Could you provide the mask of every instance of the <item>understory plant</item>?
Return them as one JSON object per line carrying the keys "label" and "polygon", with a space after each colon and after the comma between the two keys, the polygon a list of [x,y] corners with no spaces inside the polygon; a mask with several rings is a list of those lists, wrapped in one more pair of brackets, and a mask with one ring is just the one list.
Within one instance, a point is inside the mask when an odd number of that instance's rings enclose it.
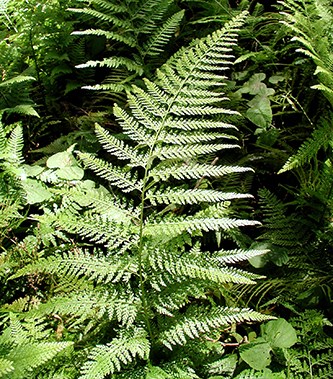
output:
{"label": "understory plant", "polygon": [[263,231],[254,246],[264,246],[272,251],[262,259],[252,260],[257,269],[274,264],[282,269],[274,272],[269,283],[263,283],[255,293],[261,301],[269,291],[272,303],[295,307],[321,306],[326,310],[327,314],[331,314],[332,262],[331,252],[332,238],[332,164],[332,89],[330,57],[333,51],[331,35],[332,7],[326,1],[316,0],[297,2],[287,0],[279,3],[284,7],[281,22],[294,33],[293,42],[299,44],[293,47],[299,55],[296,59],[304,61],[306,56],[310,66],[314,63],[314,78],[311,89],[318,92],[316,103],[312,100],[309,109],[304,100],[303,116],[300,120],[298,128],[302,130],[302,134],[295,135],[295,139],[284,137],[286,131],[278,131],[280,142],[284,143],[286,157],[274,175],[274,180],[280,184],[279,188],[273,188],[267,183],[265,188],[259,188],[259,208],[264,226]]}
{"label": "understory plant", "polygon": [[94,37],[96,42],[103,45],[102,57],[78,65],[79,68],[96,68],[101,82],[93,85],[87,85],[83,88],[104,91],[104,96],[108,98],[112,96],[119,97],[116,93],[121,93],[130,88],[131,84],[143,76],[149,77],[170,55],[170,43],[174,40],[184,16],[184,10],[180,9],[174,0],[152,0],[140,2],[134,0],[126,1],[94,0],[90,1],[80,0],[82,7],[70,8],[70,11],[83,15],[91,27],[84,30],[72,32],[76,35]]}
{"label": "understory plant", "polygon": [[[253,284],[262,277],[237,267],[239,263],[268,252],[262,249],[246,249],[239,246],[237,237],[245,226],[251,229],[259,224],[255,220],[237,217],[237,205],[243,207],[250,194],[233,191],[222,191],[204,187],[215,179],[233,176],[233,181],[240,181],[250,168],[229,164],[216,164],[219,157],[223,163],[228,150],[238,148],[235,126],[231,123],[237,112],[228,108],[223,89],[226,71],[233,61],[232,49],[237,43],[237,35],[248,15],[245,11],[208,37],[193,41],[189,47],[180,49],[156,73],[154,80],[144,79],[144,85],[132,86],[127,95],[128,106],[124,109],[115,104],[113,112],[123,131],[118,138],[96,123],[96,134],[105,151],[104,158],[85,152],[76,152],[87,170],[92,170],[100,177],[99,184],[89,179],[83,180],[73,156],[73,149],[50,157],[46,162],[52,197],[40,203],[30,215],[34,227],[27,230],[27,236],[12,251],[28,252],[22,265],[11,270],[6,279],[14,286],[26,282],[30,290],[14,301],[2,305],[3,327],[29,330],[32,341],[43,333],[45,341],[62,343],[73,352],[62,353],[47,366],[24,372],[25,378],[149,378],[223,378],[224,339],[230,329],[247,322],[261,322],[273,318],[246,308],[238,308],[228,294],[234,284]],[[14,368],[3,370],[2,378],[24,377],[11,361],[11,353],[6,353],[6,363]],[[8,251],[3,260],[9,265],[12,254]],[[59,177],[59,169],[65,182],[55,181],[54,176]],[[16,324],[9,324],[13,316]]]}

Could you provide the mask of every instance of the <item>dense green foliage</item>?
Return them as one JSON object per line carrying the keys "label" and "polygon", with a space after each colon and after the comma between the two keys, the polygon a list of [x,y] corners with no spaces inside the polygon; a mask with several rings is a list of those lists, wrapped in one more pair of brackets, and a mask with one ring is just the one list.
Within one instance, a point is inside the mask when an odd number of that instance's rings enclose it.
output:
{"label": "dense green foliage", "polygon": [[332,125],[333,99],[333,6],[326,0],[286,0],[268,4],[260,1],[162,0],[51,0],[0,0],[0,294],[0,378],[39,378],[246,379],[333,378],[332,284],[333,280],[333,186]]}

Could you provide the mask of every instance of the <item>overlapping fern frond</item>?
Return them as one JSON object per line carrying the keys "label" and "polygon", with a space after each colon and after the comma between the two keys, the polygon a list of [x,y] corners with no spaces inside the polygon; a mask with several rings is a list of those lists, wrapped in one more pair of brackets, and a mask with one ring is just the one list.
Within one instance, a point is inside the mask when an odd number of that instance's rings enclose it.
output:
{"label": "overlapping fern frond", "polygon": [[10,321],[9,324],[5,329],[0,337],[0,376],[5,379],[7,378],[20,379],[29,375],[29,372],[41,366],[46,362],[51,360],[57,355],[65,350],[71,349],[73,342],[43,342],[43,336],[45,339],[45,333],[43,333],[41,328],[35,330],[35,340],[31,340],[31,335],[24,328],[22,323],[17,319],[14,314],[9,314]]}
{"label": "overlapping fern frond", "polygon": [[152,62],[158,61],[160,56],[164,54],[166,45],[171,41],[184,16],[184,10],[174,10],[170,11],[171,5],[175,5],[173,0],[152,0],[141,2],[131,0],[126,2],[122,1],[99,0],[87,1],[83,0],[84,8],[70,8],[71,11],[85,15],[95,20],[97,27],[75,32],[73,34],[104,37],[113,48],[109,48],[106,52],[107,56],[99,60],[89,61],[77,67],[82,68],[107,67],[111,71],[104,83],[85,87],[91,89],[111,90],[119,93],[125,89],[130,89],[130,82],[137,76],[142,76]]}
{"label": "overlapping fern frond", "polygon": [[[333,19],[332,6],[330,2],[326,0],[307,0],[300,2],[292,0],[279,1],[287,11],[281,12],[284,18],[281,22],[288,26],[294,34],[293,40],[297,41],[301,46],[297,51],[306,55],[315,63],[316,67],[315,73],[317,76],[319,83],[310,88],[322,91],[328,100],[331,106],[333,105],[333,50],[332,27]],[[312,134],[300,147],[296,154],[291,156],[280,171],[280,173],[302,166],[317,156],[320,149],[332,148],[332,141],[330,137],[332,131],[331,112],[321,119]]]}
{"label": "overlapping fern frond", "polygon": [[[213,252],[206,251],[200,238],[207,233],[221,232],[225,235],[238,228],[259,225],[256,221],[229,217],[228,211],[232,203],[249,198],[249,194],[200,188],[200,182],[204,177],[213,178],[252,170],[245,167],[207,164],[205,154],[218,154],[222,150],[239,148],[230,119],[236,112],[228,108],[225,96],[222,92],[226,71],[232,60],[232,48],[237,44],[237,33],[247,17],[247,13],[242,13],[233,20],[207,38],[193,42],[189,48],[182,49],[157,71],[155,80],[144,79],[144,86],[133,86],[128,96],[128,107],[115,106],[114,113],[126,137],[119,139],[100,125],[96,124],[96,134],[101,144],[112,159],[111,163],[92,154],[77,152],[84,165],[106,180],[112,192],[92,186],[75,185],[58,191],[63,195],[61,203],[52,209],[45,209],[45,214],[34,216],[41,223],[48,223],[49,228],[81,236],[85,249],[78,244],[68,248],[68,241],[48,256],[40,257],[18,270],[10,279],[14,280],[25,275],[51,277],[60,293],[38,308],[29,311],[30,316],[41,317],[54,312],[63,319],[67,328],[78,328],[82,334],[104,332],[100,343],[91,349],[81,369],[81,379],[102,378],[112,375],[116,377],[147,377],[157,371],[152,363],[167,353],[169,361],[158,372],[177,377],[197,377],[195,364],[188,357],[186,347],[194,338],[203,344],[211,334],[219,335],[221,329],[230,324],[249,321],[264,321],[270,317],[247,309],[223,307],[217,299],[223,296],[223,287],[235,284],[252,284],[260,277],[232,265],[263,253],[267,250],[248,250],[222,248]],[[184,359],[182,365],[173,356],[176,346],[182,346]],[[142,6],[151,8],[156,2],[148,1]],[[121,9],[110,7],[112,13],[122,13]],[[103,6],[109,2],[94,1]]]}

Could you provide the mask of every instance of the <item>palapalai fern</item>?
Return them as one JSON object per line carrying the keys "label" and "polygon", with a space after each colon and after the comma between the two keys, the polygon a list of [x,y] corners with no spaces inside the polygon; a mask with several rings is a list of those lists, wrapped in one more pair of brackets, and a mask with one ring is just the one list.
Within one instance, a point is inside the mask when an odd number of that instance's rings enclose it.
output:
{"label": "palapalai fern", "polygon": [[[293,0],[280,1],[286,11],[280,13],[285,17],[281,22],[288,26],[294,34],[293,40],[297,42],[302,46],[296,50],[312,59],[316,66],[315,72],[319,83],[310,87],[322,92],[328,100],[329,104],[333,106],[333,84],[332,57],[333,51],[332,28],[333,15],[331,3],[325,0],[305,0],[301,2],[297,2]],[[325,116],[321,118],[312,134],[300,147],[296,154],[292,155],[281,169],[280,173],[302,166],[317,156],[320,149],[332,150],[332,141],[329,137],[332,132],[331,112],[328,112]]]}
{"label": "palapalai fern", "polygon": [[[53,359],[55,356],[63,351],[72,348],[73,342],[43,342],[46,336],[42,325],[35,326],[34,335],[34,341],[31,337],[31,332],[28,327],[18,320],[15,314],[9,313],[9,320],[7,328],[4,329],[0,337],[0,377],[5,379],[8,378],[18,379],[29,376],[29,372],[36,368]],[[2,326],[5,323],[1,322]]]}
{"label": "palapalai fern", "polygon": [[133,1],[123,1],[95,0],[91,1],[81,0],[83,7],[69,9],[73,12],[83,14],[94,20],[93,23],[96,27],[81,31],[75,31],[73,34],[93,36],[104,38],[108,41],[109,48],[106,49],[104,58],[97,60],[91,60],[76,67],[87,68],[103,67],[109,69],[109,73],[103,83],[83,87],[89,89],[119,92],[129,89],[132,81],[137,77],[148,73],[160,63],[166,47],[176,32],[184,15],[184,11],[176,8],[174,0],[151,0],[143,2]]}
{"label": "palapalai fern", "polygon": [[[230,241],[221,247],[208,249],[202,242],[202,236],[208,233],[222,232],[227,237],[229,232],[242,227],[259,225],[256,221],[229,216],[229,207],[232,202],[241,201],[250,195],[231,191],[225,192],[199,188],[202,177],[214,178],[251,169],[237,166],[208,165],[205,161],[205,154],[218,154],[222,150],[239,148],[232,132],[236,129],[230,118],[237,113],[228,108],[223,90],[226,71],[233,61],[232,48],[237,44],[237,33],[248,15],[245,11],[207,38],[194,41],[188,48],[183,48],[159,69],[154,80],[144,79],[144,86],[133,86],[128,94],[128,107],[124,109],[115,104],[114,113],[127,138],[121,140],[96,123],[96,133],[100,142],[112,158],[110,162],[92,154],[78,151],[78,155],[86,167],[108,182],[112,192],[86,181],[76,183],[59,189],[63,200],[51,208],[44,207],[44,212],[33,216],[42,229],[61,231],[69,236],[54,249],[46,251],[12,275],[11,280],[16,280],[27,274],[38,287],[38,278],[52,278],[52,287],[56,287],[54,295],[43,304],[28,309],[24,314],[26,319],[42,318],[49,314],[56,315],[63,328],[59,330],[59,338],[66,338],[61,330],[67,328],[89,340],[95,341],[82,364],[79,377],[83,379],[97,379],[111,376],[117,378],[194,378],[205,377],[203,363],[211,354],[219,360],[222,353],[220,341],[223,330],[230,324],[263,321],[271,317],[248,309],[232,308],[223,299],[223,291],[234,284],[251,284],[261,277],[236,267],[237,263],[268,252],[262,249],[249,250],[229,247]],[[71,234],[80,235],[85,243],[72,245],[68,243]],[[11,312],[16,308],[15,304],[6,306]],[[82,353],[77,355],[82,363]]]}

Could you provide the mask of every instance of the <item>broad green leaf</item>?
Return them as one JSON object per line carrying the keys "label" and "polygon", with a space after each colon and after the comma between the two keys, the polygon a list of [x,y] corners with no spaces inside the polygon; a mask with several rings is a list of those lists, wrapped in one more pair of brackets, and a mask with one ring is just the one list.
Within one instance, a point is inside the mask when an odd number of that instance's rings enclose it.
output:
{"label": "broad green leaf", "polygon": [[265,129],[259,129],[262,131],[259,133],[254,133],[259,135],[257,142],[258,144],[266,146],[273,146],[277,140],[280,134],[278,129],[277,129],[272,128],[267,130]]}
{"label": "broad green leaf", "polygon": [[241,358],[252,368],[258,370],[262,370],[270,364],[271,360],[271,354],[270,356],[271,349],[270,345],[262,338],[258,338],[255,343],[251,343],[246,345],[242,345],[239,350]]}
{"label": "broad green leaf", "polygon": [[282,318],[278,318],[280,319],[270,321],[267,323],[261,326],[261,330],[263,338],[274,348],[288,348],[294,345],[297,341],[297,335],[295,330],[289,322]]}
{"label": "broad green leaf", "polygon": [[239,64],[237,63],[242,63],[244,61],[248,60],[248,59],[256,56],[257,54],[257,52],[249,52],[251,53],[244,54],[239,57],[235,60],[234,65]]}
{"label": "broad green leaf", "polygon": [[40,166],[36,165],[23,165],[23,167],[27,177],[35,177],[39,175],[43,172],[44,168]]}
{"label": "broad green leaf", "polygon": [[249,263],[255,268],[261,268],[265,266],[268,262],[269,260],[267,256],[267,254],[262,254],[264,255],[260,255],[249,258]]}
{"label": "broad green leaf", "polygon": [[269,80],[270,83],[275,84],[282,81],[286,80],[286,78],[284,76],[280,75],[274,75],[270,77]]}
{"label": "broad green leaf", "polygon": [[239,91],[242,93],[248,93],[253,95],[257,95],[263,88],[267,88],[265,84],[261,82],[267,77],[264,73],[257,73],[259,74],[254,74],[242,87]]}
{"label": "broad green leaf", "polygon": [[267,97],[261,96],[257,96],[247,104],[251,107],[246,112],[246,117],[256,125],[263,128],[266,128],[271,125],[273,116],[270,101]]}
{"label": "broad green leaf", "polygon": [[33,204],[40,203],[51,198],[52,195],[44,184],[41,183],[34,179],[26,179],[21,182],[21,184],[26,194],[26,199],[28,204]]}
{"label": "broad green leaf", "polygon": [[18,75],[18,76],[12,78],[1,82],[0,85],[0,87],[4,87],[10,85],[18,83],[21,83],[27,81],[33,81],[37,80],[33,77],[31,76]]}
{"label": "broad green leaf", "polygon": [[67,167],[59,168],[56,172],[57,176],[62,179],[67,180],[80,180],[83,178],[84,174],[84,170],[81,168],[77,166],[73,166],[71,167]]}
{"label": "broad green leaf", "polygon": [[48,168],[62,168],[66,167],[77,166],[77,163],[72,153],[74,148],[75,144],[71,146],[65,151],[57,153],[48,158],[46,164]]}

